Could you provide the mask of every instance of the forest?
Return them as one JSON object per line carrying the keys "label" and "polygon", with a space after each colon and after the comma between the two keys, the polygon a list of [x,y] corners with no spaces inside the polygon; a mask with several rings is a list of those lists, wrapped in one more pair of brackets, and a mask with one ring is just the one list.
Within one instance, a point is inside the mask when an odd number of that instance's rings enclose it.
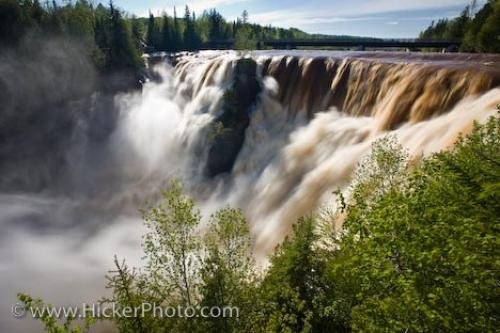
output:
{"label": "forest", "polygon": [[[167,51],[165,52],[192,51],[215,45],[218,40],[233,40],[235,49],[254,49],[258,47],[258,41],[269,39],[321,38],[333,36],[310,34],[294,28],[287,29],[250,23],[248,11],[244,11],[236,21],[227,21],[216,9],[206,10],[198,16],[186,6],[179,18],[175,10],[172,17],[164,13],[158,17],[150,13],[149,18],[139,18],[122,11],[111,2],[107,5],[100,4],[94,5],[87,0],[59,3],[55,1],[42,3],[38,0],[0,0],[0,49],[18,44],[27,35],[38,40],[49,36],[63,36],[72,38],[83,44],[98,69],[103,72],[110,72],[122,69],[137,69],[143,65],[141,58],[143,52]],[[419,35],[421,39],[462,39],[461,51],[474,52],[500,52],[500,0],[490,0],[478,11],[475,2],[466,7],[458,18],[435,21]],[[349,36],[335,36],[335,38],[349,38]]]}
{"label": "forest", "polygon": [[[236,21],[230,22],[226,20],[214,9],[203,12],[199,17],[186,6],[182,17],[177,17],[177,12],[171,17],[165,13],[159,18],[150,13],[149,18],[140,18],[128,15],[118,8],[111,2],[106,6],[100,3],[95,6],[87,0],[79,0],[61,4],[55,1],[41,4],[39,0],[0,0],[0,48],[17,45],[27,34],[30,38],[40,39],[57,36],[72,38],[85,45],[90,57],[101,72],[110,72],[125,69],[136,69],[142,66],[141,56],[143,52],[165,51],[169,52],[198,50],[214,41],[229,39],[235,41],[235,47],[241,49],[254,49],[258,39],[289,38],[303,38],[311,35],[294,28],[286,29],[249,23],[248,12],[244,11]],[[312,36],[318,39],[322,36]]]}
{"label": "forest", "polygon": [[441,19],[436,22],[433,21],[431,25],[420,34],[420,38],[427,39],[456,39],[463,40],[459,51],[466,52],[500,53],[500,1],[496,0],[488,0],[479,10],[476,1],[465,7],[460,16],[452,19]]}

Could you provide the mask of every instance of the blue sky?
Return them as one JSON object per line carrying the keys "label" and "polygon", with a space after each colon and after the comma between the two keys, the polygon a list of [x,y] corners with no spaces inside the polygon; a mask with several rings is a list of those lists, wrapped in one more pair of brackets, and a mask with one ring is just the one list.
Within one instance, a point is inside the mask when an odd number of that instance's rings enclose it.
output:
{"label": "blue sky", "polygon": [[[141,16],[146,16],[149,10],[158,15],[165,10],[171,16],[175,5],[179,16],[183,15],[184,8],[186,4],[199,15],[205,9],[216,8],[228,19],[234,19],[239,16],[244,9],[248,10],[251,22],[282,27],[296,27],[310,33],[319,33],[341,35],[356,35],[363,36],[409,38],[416,37],[421,30],[429,25],[431,21],[444,17],[456,17],[471,0],[309,0],[169,0],[115,0],[115,3],[127,12]],[[478,6],[482,6],[485,0],[480,0]]]}

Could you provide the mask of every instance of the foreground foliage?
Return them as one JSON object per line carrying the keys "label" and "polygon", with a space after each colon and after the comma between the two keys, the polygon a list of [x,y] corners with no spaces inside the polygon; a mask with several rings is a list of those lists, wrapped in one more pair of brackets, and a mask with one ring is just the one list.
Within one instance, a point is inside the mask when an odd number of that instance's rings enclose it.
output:
{"label": "foreground foliage", "polygon": [[[495,332],[500,326],[500,238],[500,167],[500,118],[492,118],[486,125],[476,127],[468,137],[461,139],[451,151],[435,154],[417,166],[410,166],[403,150],[389,137],[374,144],[372,153],[359,167],[347,198],[340,194],[339,209],[324,210],[321,214],[302,218],[295,224],[293,232],[275,251],[265,272],[258,275],[251,255],[248,227],[240,211],[229,208],[222,209],[211,217],[204,237],[200,236],[201,217],[192,200],[184,195],[176,182],[165,194],[162,202],[145,213],[145,221],[150,231],[144,239],[146,269],[135,271],[116,261],[117,269],[108,277],[113,296],[103,302],[116,302],[121,306],[136,306],[142,302],[154,302],[171,305],[212,306],[239,306],[239,316],[230,318],[115,318],[115,323],[121,332],[249,332]],[[65,332],[50,328],[55,325],[52,318],[42,318],[49,332]],[[23,294],[20,299],[30,307],[32,300]],[[344,220],[341,228],[332,228],[333,221]]]}
{"label": "foreground foliage", "polygon": [[[337,282],[333,289],[339,291],[344,304],[349,304],[348,318],[352,329],[362,331],[403,331],[416,332],[425,331],[482,332],[495,331],[499,324],[498,308],[500,297],[498,286],[500,262],[499,232],[500,158],[500,122],[496,118],[481,128],[476,128],[468,138],[461,140],[451,152],[440,153],[424,161],[422,165],[406,173],[395,183],[388,182],[384,187],[385,193],[367,205],[360,204],[365,196],[360,196],[347,207],[344,227],[347,232],[342,238],[341,248],[329,262],[329,280]],[[356,193],[362,186],[355,188]]]}

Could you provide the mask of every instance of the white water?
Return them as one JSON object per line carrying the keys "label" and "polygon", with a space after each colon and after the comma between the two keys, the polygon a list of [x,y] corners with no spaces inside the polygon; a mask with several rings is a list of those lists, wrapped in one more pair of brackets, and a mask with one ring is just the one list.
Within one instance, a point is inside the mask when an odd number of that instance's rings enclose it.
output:
{"label": "white water", "polygon": [[[81,175],[95,190],[96,195],[55,196],[49,192],[33,194],[0,194],[0,225],[2,229],[0,252],[0,267],[3,277],[0,283],[0,331],[13,331],[34,329],[32,323],[20,322],[10,317],[10,306],[15,303],[15,293],[23,291],[42,297],[54,304],[78,303],[97,299],[104,291],[104,275],[112,265],[113,254],[126,258],[131,265],[140,265],[140,238],[143,230],[137,210],[146,200],[152,200],[172,177],[182,180],[188,192],[196,198],[204,215],[208,215],[219,207],[229,204],[242,208],[246,214],[255,243],[255,252],[261,256],[267,254],[286,235],[297,218],[312,211],[330,197],[332,191],[349,183],[352,171],[363,156],[368,153],[372,141],[388,133],[379,131],[378,117],[354,117],[334,109],[317,112],[311,121],[298,117],[290,117],[288,110],[277,101],[278,83],[271,77],[261,78],[264,87],[253,112],[243,147],[236,161],[232,174],[208,180],[202,176],[205,151],[206,127],[219,111],[224,90],[230,85],[236,55],[231,53],[220,57],[215,54],[206,54],[202,57],[189,59],[175,70],[165,65],[157,69],[164,80],[160,83],[148,82],[141,93],[124,94],[116,97],[121,109],[117,127],[103,151],[101,160],[86,167],[97,169]],[[464,99],[449,112],[426,121],[403,125],[392,132],[409,151],[413,158],[452,146],[458,134],[469,131],[473,120],[484,121],[496,112],[496,106],[500,101],[500,89],[493,89],[485,94]],[[206,70],[212,70],[211,75],[206,76]]]}

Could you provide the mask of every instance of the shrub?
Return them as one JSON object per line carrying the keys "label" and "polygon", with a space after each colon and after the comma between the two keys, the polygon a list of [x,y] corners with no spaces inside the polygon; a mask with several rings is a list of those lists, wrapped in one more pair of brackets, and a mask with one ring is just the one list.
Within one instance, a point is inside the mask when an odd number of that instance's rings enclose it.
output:
{"label": "shrub", "polygon": [[[146,264],[144,271],[130,269],[115,259],[116,270],[111,272],[108,285],[114,293],[102,302],[134,307],[143,302],[167,305],[218,306],[230,305],[241,308],[239,317],[227,318],[113,318],[120,332],[351,332],[495,332],[499,326],[500,232],[500,120],[493,116],[484,126],[476,126],[468,137],[460,139],[452,150],[435,154],[418,165],[408,166],[406,155],[393,138],[382,139],[373,146],[372,153],[359,167],[347,199],[342,194],[340,209],[322,217],[317,215],[301,218],[295,225],[291,234],[277,247],[267,270],[258,275],[250,251],[249,230],[241,211],[224,207],[211,217],[204,238],[198,234],[201,218],[192,200],[183,194],[179,185],[174,182],[159,204],[146,211],[144,217],[149,231],[144,240]],[[41,318],[48,332],[71,332],[72,318],[61,325],[49,315]],[[322,225],[340,217],[345,218],[341,230],[324,232]],[[18,297],[29,308],[38,306],[42,303],[22,294]]]}

